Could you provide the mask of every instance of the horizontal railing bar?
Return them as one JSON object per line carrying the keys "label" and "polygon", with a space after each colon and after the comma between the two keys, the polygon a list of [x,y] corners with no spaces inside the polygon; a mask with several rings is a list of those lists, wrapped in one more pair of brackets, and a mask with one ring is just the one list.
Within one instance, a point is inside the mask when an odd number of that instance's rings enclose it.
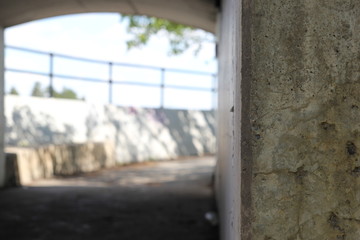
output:
{"label": "horizontal railing bar", "polygon": [[185,86],[171,85],[166,85],[163,87],[168,88],[179,89],[186,90],[201,91],[211,92],[212,90],[212,88],[206,88]]}
{"label": "horizontal railing bar", "polygon": [[141,82],[137,82],[121,81],[112,81],[113,84],[124,85],[134,85],[141,86],[152,87],[156,87],[158,88],[162,85],[158,84],[149,83]]}
{"label": "horizontal railing bar", "polygon": [[161,71],[164,68],[154,66],[146,65],[137,64],[125,63],[117,62],[113,62],[113,66],[129,67],[136,68],[150,69],[151,70]]}
{"label": "horizontal railing bar", "polygon": [[214,76],[214,73],[205,72],[192,70],[182,69],[169,68],[165,68],[165,71],[168,72],[174,72],[186,74],[197,75],[210,76]]}
{"label": "horizontal railing bar", "polygon": [[113,62],[113,65],[116,66],[128,67],[139,68],[144,68],[158,71],[173,72],[181,73],[185,74],[202,75],[206,76],[210,76],[214,77],[215,74],[214,73],[198,71],[185,69],[167,68],[153,66],[136,64],[126,63]]}
{"label": "horizontal railing bar", "polygon": [[19,73],[30,74],[36,75],[47,76],[48,78],[49,74],[49,73],[38,72],[34,71],[26,70],[16,69],[10,68],[6,68],[5,71],[7,71]]}
{"label": "horizontal railing bar", "polygon": [[153,66],[147,65],[135,64],[116,62],[106,61],[102,60],[98,60],[86,58],[67,55],[63,54],[53,53],[37,50],[20,47],[7,45],[6,48],[22,51],[39,54],[45,55],[49,55],[52,54],[56,59],[56,57],[69,59],[100,64],[107,64],[111,63],[115,66],[131,67],[138,68],[142,68],[155,70],[160,71],[164,70],[167,72],[175,72],[187,74],[203,75],[210,76],[216,76],[216,74],[214,73],[198,71],[185,69],[167,68]]}
{"label": "horizontal railing bar", "polygon": [[49,52],[39,50],[31,49],[22,47],[14,46],[6,45],[5,48],[21,51],[32,53],[44,55],[48,55],[51,53]]}
{"label": "horizontal railing bar", "polygon": [[[189,90],[202,91],[206,91],[210,92],[214,90],[211,88],[192,87],[185,86],[171,85],[165,85],[167,84],[163,85],[164,88],[169,88],[178,89]],[[113,81],[112,83],[116,84],[127,85],[148,86],[146,87],[160,87],[162,86],[161,84],[157,84],[140,82],[119,81]]]}
{"label": "horizontal railing bar", "polygon": [[60,54],[53,54],[55,58],[61,58],[65,59],[74,60],[82,62],[86,62],[100,64],[108,65],[109,63],[109,61],[101,60],[92,59],[81,57],[72,56],[68,55]]}
{"label": "horizontal railing bar", "polygon": [[[52,74],[52,77],[56,78],[69,79],[85,81],[93,82],[97,82],[108,83],[108,81],[101,79],[93,78],[81,77],[66,75],[56,74]],[[44,76],[48,76],[50,75],[49,73],[45,73],[33,71],[16,69],[10,68],[6,68],[5,71],[15,72],[20,73],[38,75]]]}
{"label": "horizontal railing bar", "polygon": [[[108,81],[106,80],[94,78],[81,77],[66,75],[56,74],[51,75],[55,78],[59,78],[73,80],[84,81],[93,82],[104,83],[108,83]],[[128,85],[144,86],[148,87],[161,87],[161,84],[157,84],[141,82],[119,81],[113,81],[111,82],[115,84]],[[164,88],[169,88],[186,90],[203,91],[214,91],[214,89],[212,88],[190,87],[186,86],[170,85],[164,85]],[[33,71],[24,70],[8,68],[5,70],[8,71],[22,73],[31,74],[45,76],[50,76],[48,75],[50,74]]]}
{"label": "horizontal railing bar", "polygon": [[101,79],[94,78],[82,77],[73,76],[57,74],[54,74],[53,77],[56,78],[66,79],[73,80],[83,81],[92,82],[104,83],[108,83],[108,81]]}

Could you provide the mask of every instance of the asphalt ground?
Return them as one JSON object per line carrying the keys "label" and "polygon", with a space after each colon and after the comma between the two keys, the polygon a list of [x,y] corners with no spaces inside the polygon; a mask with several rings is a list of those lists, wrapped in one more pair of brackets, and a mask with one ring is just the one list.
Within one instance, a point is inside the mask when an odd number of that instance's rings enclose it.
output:
{"label": "asphalt ground", "polygon": [[211,224],[205,219],[205,214],[215,210],[212,182],[215,160],[210,157],[205,157],[140,164],[103,170],[97,172],[62,178],[56,178],[38,181],[20,188],[5,189],[0,191],[0,240],[6,240],[116,240],[218,240],[218,227]]}

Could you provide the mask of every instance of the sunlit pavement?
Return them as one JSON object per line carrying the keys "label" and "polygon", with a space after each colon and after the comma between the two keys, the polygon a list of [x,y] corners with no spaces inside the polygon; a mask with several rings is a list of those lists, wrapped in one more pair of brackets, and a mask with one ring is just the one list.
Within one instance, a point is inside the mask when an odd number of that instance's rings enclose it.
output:
{"label": "sunlit pavement", "polygon": [[74,177],[52,179],[38,181],[29,186],[16,189],[9,189],[0,191],[0,239],[49,239],[102,239],[165,240],[169,239],[212,240],[218,239],[217,227],[211,225],[203,218],[206,212],[214,210],[214,204],[212,188],[212,177],[215,161],[210,157],[205,157],[155,163],[155,162],[110,169]]}

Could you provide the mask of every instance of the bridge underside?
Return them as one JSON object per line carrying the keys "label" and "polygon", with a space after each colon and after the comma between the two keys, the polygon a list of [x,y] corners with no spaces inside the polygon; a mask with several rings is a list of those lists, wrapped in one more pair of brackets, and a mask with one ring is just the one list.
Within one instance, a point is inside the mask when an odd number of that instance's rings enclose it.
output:
{"label": "bridge underside", "polygon": [[44,18],[68,14],[96,12],[117,12],[125,14],[154,16],[167,19],[190,26],[203,29],[210,32],[215,32],[216,12],[215,0],[125,0],[37,0],[0,0],[0,26],[7,27],[27,22]]}

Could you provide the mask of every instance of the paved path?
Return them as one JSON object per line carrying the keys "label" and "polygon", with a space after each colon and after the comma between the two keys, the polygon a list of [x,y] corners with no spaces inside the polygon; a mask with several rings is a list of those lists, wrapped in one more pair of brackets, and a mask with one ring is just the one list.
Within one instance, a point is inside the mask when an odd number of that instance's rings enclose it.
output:
{"label": "paved path", "polygon": [[0,191],[0,239],[9,240],[116,240],[217,240],[217,229],[204,220],[204,214],[214,207],[211,185],[211,176],[215,161],[211,158],[202,158],[156,163],[151,163],[104,170],[98,172],[74,177],[39,181],[29,186],[21,188]]}

